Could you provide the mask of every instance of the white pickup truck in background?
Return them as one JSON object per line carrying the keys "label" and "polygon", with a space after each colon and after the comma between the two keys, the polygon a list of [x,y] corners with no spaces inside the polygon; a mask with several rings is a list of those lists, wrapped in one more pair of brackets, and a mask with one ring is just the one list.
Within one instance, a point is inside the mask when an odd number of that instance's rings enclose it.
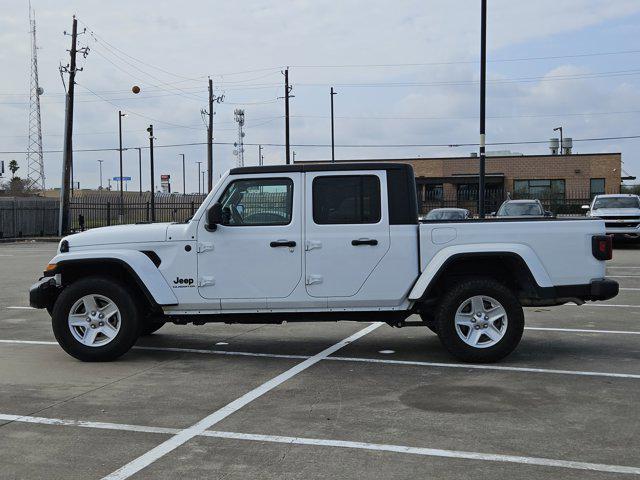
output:
{"label": "white pickup truck in background", "polygon": [[613,235],[618,238],[635,239],[640,238],[640,197],[632,194],[604,194],[595,196],[591,204],[581,207],[587,211],[586,215],[593,218],[599,218],[605,221],[605,225],[606,233]]}
{"label": "white pickup truck in background", "polygon": [[190,220],[184,223],[127,225],[94,229],[65,237],[42,277],[30,290],[30,305],[50,310],[55,338],[69,354],[84,361],[113,360],[128,351],[141,334],[154,332],[166,322],[203,324],[209,322],[246,323],[278,323],[284,321],[382,321],[396,327],[420,324],[435,330],[448,352],[468,362],[494,362],[508,355],[519,344],[524,328],[523,306],[604,300],[617,295],[618,283],[605,278],[605,260],[611,259],[611,238],[606,235],[602,219],[470,219],[419,223],[414,174],[409,164],[355,163],[244,167],[225,173]]}

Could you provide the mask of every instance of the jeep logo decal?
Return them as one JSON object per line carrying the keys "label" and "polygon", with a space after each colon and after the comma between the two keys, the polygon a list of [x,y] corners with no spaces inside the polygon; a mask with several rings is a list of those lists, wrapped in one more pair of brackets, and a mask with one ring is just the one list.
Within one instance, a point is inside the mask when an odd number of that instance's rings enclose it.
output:
{"label": "jeep logo decal", "polygon": [[194,282],[194,278],[185,278],[175,277],[177,278],[173,281],[174,285],[187,286],[192,286]]}

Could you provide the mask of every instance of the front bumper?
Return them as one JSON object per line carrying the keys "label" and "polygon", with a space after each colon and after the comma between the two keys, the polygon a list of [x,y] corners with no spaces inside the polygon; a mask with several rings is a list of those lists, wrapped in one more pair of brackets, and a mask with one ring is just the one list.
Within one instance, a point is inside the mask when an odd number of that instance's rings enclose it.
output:
{"label": "front bumper", "polygon": [[29,293],[29,303],[31,307],[40,309],[45,308],[50,308],[53,304],[59,292],[59,287],[57,279],[52,276],[47,277],[43,277],[37,282],[31,286]]}

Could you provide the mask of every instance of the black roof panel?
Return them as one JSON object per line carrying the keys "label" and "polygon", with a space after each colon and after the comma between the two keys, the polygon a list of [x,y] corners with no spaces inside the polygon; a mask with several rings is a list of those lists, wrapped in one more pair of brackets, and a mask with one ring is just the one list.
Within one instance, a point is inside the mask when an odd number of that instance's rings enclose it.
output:
{"label": "black roof panel", "polygon": [[364,163],[355,163],[339,162],[341,163],[304,164],[282,165],[253,166],[245,167],[238,167],[230,170],[231,175],[269,173],[303,172],[326,171],[374,170],[413,170],[411,164],[374,162]]}

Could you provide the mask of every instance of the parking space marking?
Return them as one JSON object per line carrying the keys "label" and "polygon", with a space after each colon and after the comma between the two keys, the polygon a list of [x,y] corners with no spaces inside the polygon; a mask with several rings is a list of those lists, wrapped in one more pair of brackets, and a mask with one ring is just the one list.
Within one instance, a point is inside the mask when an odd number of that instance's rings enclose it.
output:
{"label": "parking space marking", "polygon": [[273,389],[356,340],[370,333],[384,324],[376,322],[316,354],[282,373],[209,415],[193,425],[182,430],[167,440],[103,478],[103,480],[122,480],[128,478],[182,445],[194,437],[201,434],[206,430]]}
{"label": "parking space marking", "polygon": [[8,306],[5,308],[9,309],[22,310],[37,310],[33,307],[27,306]]}
{"label": "parking space marking", "polygon": [[[217,438],[297,445],[318,446],[396,453],[423,456],[521,464],[526,465],[550,467],[613,473],[640,475],[640,467],[593,463],[535,457],[473,452],[387,444],[380,444],[339,440],[240,433],[232,432],[204,430],[196,435]],[[179,429],[101,422],[96,422],[50,418],[0,414],[0,420],[15,422],[61,426],[73,426],[77,427],[176,435],[180,433]]]}
{"label": "parking space marking", "polygon": [[610,308],[640,308],[640,305],[622,304],[617,304],[595,303],[591,303],[587,304],[587,303],[579,305],[575,303],[567,303],[559,306],[569,306],[576,307],[574,306],[583,307],[598,307],[603,308],[601,307]]}
{"label": "parking space marking", "polygon": [[620,287],[619,290],[622,291],[640,291],[640,288],[626,288]]}
{"label": "parking space marking", "polygon": [[[448,363],[415,361],[393,360],[359,357],[340,357],[328,356],[320,360],[342,361],[366,363],[375,363],[443,368],[466,368],[484,370],[491,370],[533,373],[541,373],[565,375],[592,376],[618,378],[640,379],[640,374],[633,374],[553,369],[548,369],[529,367],[516,367],[480,364]],[[133,349],[153,351],[166,351],[180,353],[189,353],[218,355],[241,356],[272,358],[301,359],[305,360],[314,358],[310,356],[230,351],[165,347],[150,347],[134,346]],[[57,345],[57,342],[45,341],[10,340],[0,340],[0,344]]]}
{"label": "parking space marking", "polygon": [[525,330],[542,331],[570,332],[581,333],[604,334],[623,334],[640,335],[640,331],[631,331],[609,330],[584,329],[566,328],[539,327],[525,327]]}
{"label": "parking space marking", "polygon": [[640,278],[640,275],[607,275],[607,278]]}
{"label": "parking space marking", "polygon": [[326,360],[339,361],[369,363],[388,364],[445,368],[473,369],[480,370],[511,371],[516,372],[539,373],[568,375],[587,376],[640,379],[640,374],[632,374],[601,372],[568,370],[525,367],[516,367],[480,364],[472,364],[412,361],[384,359],[353,357],[327,357]]}

